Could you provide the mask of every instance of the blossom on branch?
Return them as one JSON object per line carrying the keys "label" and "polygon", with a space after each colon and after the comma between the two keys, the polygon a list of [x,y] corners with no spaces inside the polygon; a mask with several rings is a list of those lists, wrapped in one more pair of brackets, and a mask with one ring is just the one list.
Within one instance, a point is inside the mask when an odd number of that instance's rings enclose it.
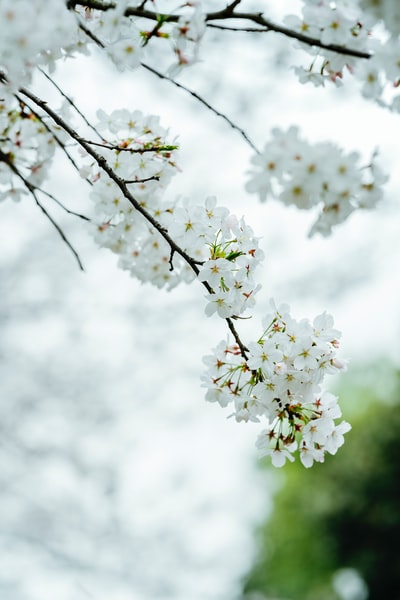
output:
{"label": "blossom on branch", "polygon": [[334,423],[342,415],[336,397],[322,390],[321,385],[326,374],[339,372],[345,369],[345,364],[336,357],[340,334],[333,326],[333,318],[325,313],[316,317],[312,323],[305,319],[298,321],[291,317],[289,307],[285,305],[277,307],[271,302],[273,312],[264,317],[264,332],[257,341],[249,343],[246,358],[237,345],[221,341],[210,356],[203,358],[208,369],[201,379],[207,389],[206,400],[218,403],[224,408],[230,404],[234,407],[232,415],[239,422],[266,422],[266,428],[259,434],[256,444],[261,456],[270,456],[274,466],[283,466],[286,459],[293,460],[293,453],[298,449],[303,466],[310,467],[314,461],[323,462],[325,451],[333,455],[343,443],[343,435],[351,428],[346,422]]}
{"label": "blossom on branch", "polygon": [[[331,316],[323,312],[312,321],[293,319],[288,306],[273,307],[265,319],[261,336],[245,345],[232,323],[253,308],[261,286],[254,275],[264,256],[253,229],[210,196],[198,204],[190,195],[168,198],[169,182],[179,172],[180,148],[158,117],[131,110],[97,111],[98,121],[94,126],[50,76],[59,61],[96,48],[109,58],[119,71],[142,68],[189,94],[236,130],[255,152],[246,187],[263,201],[274,197],[286,205],[318,213],[309,234],[329,235],[333,227],[345,221],[356,209],[373,209],[382,197],[386,178],[374,155],[363,165],[358,152],[345,152],[332,142],[312,144],[301,138],[297,127],[272,130],[272,137],[260,153],[245,132],[200,95],[169,77],[200,60],[200,49],[207,28],[254,33],[260,38],[274,30],[296,39],[311,56],[311,65],[293,68],[301,82],[321,87],[330,81],[339,87],[349,75],[360,81],[361,95],[395,111],[400,111],[400,73],[399,8],[393,0],[370,9],[369,17],[363,9],[373,4],[370,0],[305,0],[301,16],[288,15],[284,27],[276,27],[260,12],[244,13],[239,0],[205,11],[206,2],[192,0],[173,7],[169,1],[118,0],[114,2],[46,0],[4,0],[0,7],[0,20],[3,26],[0,47],[0,200],[8,198],[18,201],[29,194],[69,245],[64,233],[40,202],[41,194],[87,222],[89,218],[69,210],[42,187],[49,175],[56,148],[91,185],[93,216],[89,225],[97,243],[118,255],[118,265],[140,281],[168,289],[197,279],[206,293],[205,315],[225,319],[235,342],[222,341],[205,360],[207,371],[203,377],[207,400],[231,408],[237,422],[261,422],[265,425],[256,442],[260,455],[269,457],[276,467],[293,460],[297,451],[305,468],[323,461],[326,453],[335,454],[351,425],[342,420],[337,398],[322,388],[325,375],[342,372],[346,364],[336,356],[340,337]],[[40,71],[62,96],[63,106],[57,110],[51,107],[51,97],[41,100],[30,89],[34,73]],[[78,117],[85,136],[79,132],[72,116]],[[384,18],[385,24],[375,22],[371,14]],[[149,58],[157,68],[145,63]]]}
{"label": "blossom on branch", "polygon": [[[318,41],[318,45],[300,43],[301,48],[312,56],[311,64],[305,68],[295,65],[294,70],[301,83],[312,83],[317,86],[332,82],[337,85],[342,85],[345,74],[352,76],[361,83],[361,95],[395,112],[400,111],[400,95],[396,92],[400,81],[400,43],[398,38],[400,29],[400,14],[399,3],[395,0],[387,0],[377,3],[370,0],[362,0],[351,2],[340,0],[335,2],[303,0],[302,16],[288,15],[284,20],[285,24],[295,32],[306,35]],[[363,53],[363,58],[346,54],[341,49]],[[333,46],[337,51],[331,50],[322,46]]]}

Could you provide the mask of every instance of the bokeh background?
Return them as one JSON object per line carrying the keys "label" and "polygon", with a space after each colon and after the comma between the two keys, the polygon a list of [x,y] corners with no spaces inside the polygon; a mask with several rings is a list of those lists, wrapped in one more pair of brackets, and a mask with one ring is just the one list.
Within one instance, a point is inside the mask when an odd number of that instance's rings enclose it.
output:
{"label": "bokeh background", "polygon": [[[85,224],[48,203],[49,209],[78,251],[86,270],[81,273],[68,249],[28,197],[21,204],[3,203],[0,208],[1,330],[0,394],[0,597],[9,600],[228,600],[272,598],[299,600],[361,599],[399,596],[395,541],[387,532],[398,532],[396,459],[399,340],[399,173],[398,160],[399,118],[362,99],[351,80],[341,89],[319,89],[298,84],[290,65],[307,63],[307,57],[277,34],[257,35],[208,32],[199,63],[180,76],[180,81],[197,92],[244,129],[261,148],[274,128],[297,124],[309,141],[332,140],[347,150],[358,150],[367,161],[376,146],[390,178],[383,203],[372,213],[355,214],[328,239],[307,239],[313,216],[272,202],[262,205],[243,190],[252,150],[238,133],[187,94],[143,71],[118,73],[97,53],[61,64],[54,78],[94,122],[97,109],[127,108],[161,116],[161,123],[180,138],[182,171],[166,193],[186,195],[198,203],[211,194],[248,222],[262,239],[266,259],[258,274],[263,285],[253,319],[238,323],[244,340],[256,335],[269,298],[290,303],[295,317],[313,317],[326,309],[335,316],[335,325],[343,331],[342,356],[350,359],[348,375],[328,383],[341,394],[344,414],[354,427],[339,455],[309,471],[295,466],[276,473],[257,459],[254,444],[258,425],[234,423],[220,407],[205,403],[200,381],[202,359],[226,334],[224,323],[204,315],[203,289],[195,283],[168,293],[137,282],[117,269],[115,257],[96,247]],[[56,162],[50,188],[70,208],[90,215],[88,188],[62,161]],[[265,8],[274,19],[297,9],[300,3],[288,0]],[[45,79],[38,76],[33,88],[58,106],[62,102]],[[374,569],[394,585],[382,596],[382,584],[367,577]],[[387,517],[386,532],[382,537],[379,516]],[[381,554],[382,564],[372,557]]]}

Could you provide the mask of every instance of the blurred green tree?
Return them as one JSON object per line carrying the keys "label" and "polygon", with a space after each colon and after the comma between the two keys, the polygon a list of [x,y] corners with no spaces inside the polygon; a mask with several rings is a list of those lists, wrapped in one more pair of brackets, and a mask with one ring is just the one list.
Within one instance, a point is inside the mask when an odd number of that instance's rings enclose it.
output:
{"label": "blurred green tree", "polygon": [[[316,465],[306,472],[300,464],[289,464],[281,474],[283,482],[275,497],[274,510],[271,516],[259,531],[259,557],[244,586],[246,594],[259,592],[270,598],[287,598],[291,600],[336,600],[340,598],[362,598],[356,594],[340,595],[333,584],[335,573],[344,568],[356,569],[367,585],[369,600],[400,599],[400,460],[400,414],[398,407],[400,400],[400,375],[395,373],[396,383],[389,402],[381,400],[386,391],[378,392],[368,376],[375,371],[367,371],[364,383],[345,380],[344,387],[340,392],[345,404],[359,408],[351,417],[353,429],[348,435],[345,445],[335,457],[328,457],[324,465]],[[391,381],[387,379],[387,389],[391,388]]]}

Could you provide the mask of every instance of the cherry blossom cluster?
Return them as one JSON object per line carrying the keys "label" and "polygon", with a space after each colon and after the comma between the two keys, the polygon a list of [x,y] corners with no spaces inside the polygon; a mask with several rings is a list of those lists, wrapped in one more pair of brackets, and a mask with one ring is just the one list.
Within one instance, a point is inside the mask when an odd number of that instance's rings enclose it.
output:
{"label": "cherry blossom cluster", "polygon": [[56,147],[55,135],[61,142],[64,138],[63,132],[58,128],[42,121],[23,104],[19,104],[16,99],[4,90],[3,97],[0,101],[0,200],[10,198],[16,201],[20,200],[21,196],[27,193],[27,184],[35,188],[39,187],[47,177],[51,166]]}
{"label": "cherry blossom cluster", "polygon": [[165,45],[165,40],[168,40],[174,61],[170,68],[170,74],[175,73],[183,67],[197,62],[201,41],[206,29],[205,20],[205,15],[202,10],[201,1],[184,2],[178,9],[180,13],[178,21],[174,23],[169,22],[168,17],[171,7],[155,7],[159,18],[153,27],[144,29],[144,23],[142,19],[124,15],[127,8],[134,9],[143,5],[142,0],[118,0],[113,8],[106,10],[99,10],[76,7],[76,12],[83,20],[84,25],[102,45],[119,70],[136,69],[147,56],[147,49],[149,42],[155,39]]}
{"label": "cherry blossom cluster", "polygon": [[2,32],[0,38],[0,70],[7,78],[9,84],[13,86],[20,86],[29,83],[34,68],[39,65],[54,66],[54,61],[77,50],[79,45],[79,34],[76,21],[72,14],[67,11],[64,0],[37,0],[33,2],[29,0],[2,0],[0,4],[0,21],[2,25]]}
{"label": "cherry blossom cluster", "polygon": [[205,311],[208,316],[216,313],[223,318],[240,315],[254,305],[256,292],[262,287],[254,281],[254,272],[264,256],[252,229],[246,224],[243,218],[239,220],[225,208],[217,206],[215,197],[208,197],[203,206],[195,206],[187,201],[178,200],[173,210],[169,212],[167,218],[163,221],[174,240],[191,256],[202,263],[199,267],[199,280],[206,283],[209,293],[206,297],[208,301]]}
{"label": "cherry blossom cluster", "polygon": [[[58,145],[76,167],[67,139],[75,141],[82,151],[81,175],[90,181],[96,225],[89,224],[98,243],[118,255],[119,266],[141,281],[169,289],[197,278],[207,291],[205,313],[227,319],[236,343],[222,342],[205,361],[209,369],[203,379],[209,401],[232,406],[237,421],[266,423],[256,443],[261,455],[269,455],[274,466],[282,466],[297,450],[305,467],[324,460],[325,453],[335,454],[350,427],[345,421],[336,422],[342,415],[335,396],[323,391],[321,385],[326,374],[341,372],[346,366],[336,356],[340,334],[333,327],[333,318],[325,313],[312,321],[292,319],[288,306],[272,307],[272,313],[265,318],[263,334],[245,348],[231,321],[253,307],[260,287],[253,274],[264,257],[258,239],[243,218],[239,219],[210,196],[200,205],[183,198],[166,199],[166,190],[173,176],[179,171],[179,147],[157,117],[123,109],[107,113],[99,109],[97,126],[85,129],[97,139],[85,139],[71,128],[66,107],[57,113],[23,87],[30,83],[35,68],[44,66],[51,71],[58,59],[87,51],[92,44],[102,47],[119,70],[136,69],[155,50],[168,46],[174,59],[169,74],[197,61],[207,22],[202,0],[191,0],[175,8],[172,18],[170,0],[152,0],[150,12],[142,0],[117,0],[114,7],[104,3],[101,10],[59,0],[48,1],[4,0],[0,3],[0,22],[6,24],[0,42],[0,200],[10,196],[16,200],[29,191],[39,205],[38,191],[57,201],[41,187],[46,178]],[[254,155],[246,189],[264,200],[270,196],[301,209],[320,209],[310,233],[329,234],[333,226],[345,220],[356,208],[373,208],[382,196],[382,185],[386,179],[373,157],[368,165],[361,167],[358,153],[346,154],[332,143],[310,144],[299,137],[298,129],[292,126],[286,133],[275,128],[262,153]],[[368,62],[308,47],[314,61],[308,71],[296,69],[302,81],[313,81],[317,86],[329,80],[339,83],[346,68],[363,81],[363,94],[400,111],[400,96],[388,100],[383,96],[389,81],[396,89],[400,82],[400,41],[371,41],[372,24],[364,20],[359,4],[341,0],[307,0],[302,18],[288,16],[286,25],[327,43],[375,53]],[[47,115],[42,118],[30,108],[30,102]],[[232,3],[228,10],[232,16],[236,3]],[[161,52],[161,64],[168,53]],[[80,114],[73,102],[65,100]]]}
{"label": "cherry blossom cluster", "polygon": [[79,52],[88,54],[90,45],[96,44],[103,46],[105,50],[119,70],[138,68],[145,55],[145,49],[151,37],[168,41],[175,59],[172,69],[192,64],[197,60],[201,40],[205,30],[205,16],[201,8],[201,2],[189,2],[180,7],[181,14],[177,23],[169,23],[167,17],[161,18],[150,31],[142,29],[143,20],[125,16],[125,11],[128,6],[132,9],[143,4],[142,0],[118,0],[113,8],[106,10],[96,10],[79,6],[73,11],[68,10],[65,0],[34,0],[3,0],[0,4],[0,21],[3,25],[0,43],[0,72],[6,76],[8,84],[14,88],[29,84],[33,71],[38,66],[46,66],[54,70],[55,61],[61,58],[70,56]]}
{"label": "cherry blossom cluster", "polygon": [[298,321],[293,318],[287,305],[277,307],[271,302],[272,312],[266,316],[263,322],[264,331],[258,341],[249,343],[245,353],[237,344],[221,341],[210,356],[205,357],[204,361],[208,368],[203,377],[203,385],[207,388],[206,399],[211,402],[216,402],[222,407],[232,406],[235,419],[239,422],[266,422],[266,427],[258,437],[256,444],[262,456],[270,456],[274,466],[282,466],[287,459],[294,461],[293,453],[298,450],[303,466],[310,467],[314,461],[323,463],[326,452],[334,454],[343,443],[343,436],[351,427],[344,421],[336,425],[335,420],[342,416],[335,396],[321,390],[321,384],[326,374],[332,374],[344,370],[345,364],[336,356],[340,334],[333,326],[333,318],[326,313],[317,316],[312,323],[305,319]]}
{"label": "cherry blossom cluster", "polygon": [[312,62],[307,68],[294,67],[301,83],[311,82],[316,86],[324,85],[328,81],[332,81],[338,85],[342,83],[345,71],[353,75],[361,84],[361,92],[364,97],[371,99],[394,111],[400,111],[400,95],[396,93],[400,80],[400,42],[398,38],[400,18],[398,3],[381,3],[386,9],[374,8],[374,14],[384,19],[383,23],[389,35],[384,36],[370,15],[364,11],[368,2],[350,2],[346,0],[340,0],[334,3],[327,0],[306,0],[300,17],[293,15],[285,16],[285,24],[293,30],[319,40],[324,44],[331,44],[370,54],[369,59],[355,57],[301,44],[302,48],[312,55]]}
{"label": "cherry blossom cluster", "polygon": [[[178,147],[176,140],[168,141],[167,137],[170,132],[161,126],[159,117],[154,115],[146,116],[140,111],[130,111],[126,109],[119,109],[113,111],[109,114],[102,110],[97,111],[98,122],[96,128],[104,138],[103,143],[97,143],[96,148],[107,160],[116,175],[127,183],[129,188],[133,190],[135,196],[144,207],[149,199],[161,195],[177,171]],[[99,209],[107,215],[110,210],[114,213],[118,204],[112,194],[104,196],[98,205]],[[87,175],[86,170],[94,168],[92,175],[96,181],[101,172],[94,165],[84,168],[82,174]]]}
{"label": "cherry blossom cluster", "polygon": [[[143,39],[141,36],[140,31],[133,19],[125,17],[125,11],[128,4],[127,0],[120,0],[115,3],[115,7],[108,10],[101,10],[89,9],[77,6],[75,10],[78,16],[82,17],[84,26],[102,45],[111,59],[119,70],[134,69],[138,67],[143,57]],[[141,2],[137,0],[129,1],[129,6],[134,7],[140,6]]]}
{"label": "cherry blossom cluster", "polygon": [[119,265],[143,282],[150,282],[159,287],[166,286],[170,289],[182,281],[191,281],[197,272],[175,252],[160,232],[160,228],[167,232],[176,245],[191,258],[199,273],[199,279],[208,285],[206,315],[216,312],[222,317],[239,315],[254,304],[254,296],[261,287],[254,282],[253,273],[263,257],[257,238],[243,219],[239,220],[225,208],[217,207],[216,198],[207,198],[203,206],[199,206],[180,198],[169,202],[163,197],[166,187],[177,170],[177,144],[167,142],[168,131],[160,126],[158,117],[145,117],[138,111],[117,110],[110,114],[98,111],[99,122],[97,127],[108,141],[95,146],[141,207],[160,224],[158,229],[139,213],[121,188],[106,174],[99,169],[95,160],[80,169],[83,176],[90,177],[93,183],[91,196],[94,201],[96,215],[102,219],[95,232],[96,242],[119,255]]}
{"label": "cherry blossom cluster", "polygon": [[383,21],[387,30],[392,34],[397,35],[400,33],[400,5],[398,0],[360,0],[360,5],[363,10],[367,10],[373,17],[377,21]]}
{"label": "cherry blossom cluster", "polygon": [[[345,0],[333,3],[328,0],[304,0],[301,17],[291,15],[285,16],[284,23],[291,29],[302,33],[312,38],[320,40],[322,44],[347,47],[364,52],[369,51],[370,22],[365,23],[365,17],[357,2],[351,4]],[[334,53],[320,48],[302,45],[303,49],[313,56],[313,61],[309,69],[295,69],[302,82],[310,81],[316,85],[323,85],[327,79],[339,84],[343,76],[343,68],[348,67],[353,68],[358,61],[354,58],[346,55]]]}
{"label": "cherry blossom cluster", "polygon": [[177,63],[170,70],[171,74],[175,73],[182,67],[193,64],[198,61],[200,44],[206,30],[205,14],[202,9],[202,5],[200,1],[192,1],[184,4],[184,14],[181,15],[177,24],[173,29],[171,35],[173,42],[174,51],[177,58]]}
{"label": "cherry blossom cluster", "polygon": [[[97,128],[104,137],[104,142],[95,146],[98,153],[106,159],[109,165],[131,195],[151,217],[160,220],[165,212],[173,209],[163,201],[163,194],[168,184],[177,171],[178,147],[175,142],[167,141],[168,131],[161,126],[157,116],[145,116],[139,111],[131,111],[120,109],[108,114],[101,110],[97,113],[99,120]],[[171,271],[171,249],[166,241],[149,221],[136,210],[122,189],[93,160],[81,167],[81,176],[90,178],[93,184],[91,193],[97,220],[101,220],[95,231],[95,239],[103,247],[107,247],[119,256],[119,265],[143,282],[150,281],[159,288],[167,285],[172,289],[182,278],[190,281],[193,277],[189,266],[177,258]]]}
{"label": "cherry blossom cluster", "polygon": [[[311,82],[316,86],[324,85],[329,80],[338,85],[342,83],[345,72],[354,76],[361,84],[361,92],[364,97],[375,100],[379,105],[384,106],[396,112],[400,111],[400,94],[396,93],[400,80],[400,43],[398,35],[400,28],[400,14],[398,1],[375,3],[365,0],[350,2],[346,0],[339,0],[333,3],[328,0],[304,0],[301,17],[289,14],[284,20],[285,24],[293,30],[319,40],[324,44],[340,46],[371,55],[369,59],[355,57],[304,44],[300,46],[313,57],[310,65],[306,68],[296,66],[294,69],[301,83]],[[382,27],[378,26],[380,18],[386,31],[382,36]]]}
{"label": "cherry blossom cluster", "polygon": [[318,143],[313,145],[300,138],[298,127],[291,127],[285,132],[276,128],[272,130],[272,138],[265,146],[262,152],[253,156],[251,160],[253,167],[249,173],[250,177],[246,185],[247,191],[258,194],[261,201],[265,201],[269,197],[276,198],[288,205],[293,205],[300,209],[308,209],[319,208],[319,216],[310,231],[310,236],[318,232],[325,236],[329,235],[333,226],[342,222],[356,209],[372,209],[383,196],[382,185],[388,180],[377,165],[374,155],[367,166],[360,165],[360,156],[356,151],[346,154],[337,146],[330,142]]}

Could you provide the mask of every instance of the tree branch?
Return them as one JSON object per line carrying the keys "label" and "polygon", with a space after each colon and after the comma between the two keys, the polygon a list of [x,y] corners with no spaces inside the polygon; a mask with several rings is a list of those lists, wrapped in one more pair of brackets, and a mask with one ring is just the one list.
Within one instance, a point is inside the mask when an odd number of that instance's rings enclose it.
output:
{"label": "tree branch", "polygon": [[[271,31],[282,34],[290,38],[295,39],[307,45],[317,47],[340,54],[359,58],[368,59],[373,55],[369,53],[349,48],[335,44],[324,44],[317,38],[310,37],[299,32],[294,31],[290,29],[272,22],[264,18],[263,14],[245,13],[233,13],[229,18],[245,20],[253,22],[264,28],[262,31],[266,32]],[[224,17],[217,16],[217,13],[210,14],[208,20],[216,20]],[[224,13],[222,10],[220,14]]]}
{"label": "tree branch", "polygon": [[[318,47],[333,52],[340,54],[358,58],[369,59],[372,55],[369,53],[334,44],[324,44],[319,39],[308,36],[272,22],[264,17],[262,13],[235,12],[234,10],[240,1],[235,0],[225,8],[219,11],[208,13],[205,18],[207,25],[210,21],[223,20],[239,20],[252,22],[263,27],[260,31],[265,32],[273,31],[299,41],[310,46]],[[116,8],[116,4],[113,2],[104,3],[97,0],[68,0],[67,5],[67,9],[73,9],[78,5],[97,10],[105,11]],[[127,7],[125,11],[125,16],[134,16],[158,22],[160,21],[160,14],[143,8],[143,7]],[[163,15],[163,22],[177,22],[181,16],[177,14],[172,14],[168,15]]]}
{"label": "tree branch", "polygon": [[[40,202],[36,193],[39,189],[29,182],[12,162],[9,156],[5,154],[0,149],[0,162],[4,162],[11,170],[24,184],[34,199],[36,204],[58,232],[60,236],[76,258],[79,268],[84,272],[84,268],[77,252],[67,238],[62,229]],[[86,218],[81,215],[76,214],[82,218]],[[53,201],[54,197],[52,197]]]}
{"label": "tree branch", "polygon": [[[239,132],[252,149],[258,154],[261,153],[243,129],[238,126],[225,115],[219,111],[197,93],[183,85],[167,75],[163,74],[152,67],[142,62],[141,66],[161,79],[168,81],[177,87],[190,95],[202,104],[217,116],[221,117],[223,119],[234,129]],[[84,26],[80,23],[80,27],[99,47],[104,48],[104,43],[93,34]]]}
{"label": "tree branch", "polygon": [[177,245],[169,235],[166,229],[146,211],[131,193],[127,186],[126,182],[117,175],[104,157],[96,152],[90,144],[71,127],[54,111],[48,106],[47,102],[42,100],[26,89],[22,88],[19,92],[27,97],[47,114],[74,140],[93,158],[101,169],[114,181],[125,197],[134,207],[160,234],[167,242],[169,246],[189,264],[197,276],[199,272],[198,265],[202,263],[193,259]]}
{"label": "tree branch", "polygon": [[[127,186],[128,184],[116,174],[105,158],[94,150],[90,144],[83,138],[71,127],[55,112],[49,107],[48,103],[42,100],[25,88],[21,88],[20,93],[28,98],[49,116],[74,140],[95,160],[98,165],[115,183],[121,191],[124,196],[133,206],[159,233],[167,242],[171,250],[171,261],[174,253],[179,254],[191,268],[197,276],[199,273],[199,265],[204,264],[192,258],[171,238],[167,230],[145,210],[131,193]],[[247,360],[246,348],[240,339],[239,335],[235,328],[231,318],[225,319],[232,334],[241,351],[243,358]],[[72,247],[66,239],[62,231],[48,214],[34,195],[36,201],[39,206],[52,222],[74,253],[76,254]],[[205,281],[203,284],[209,293],[213,294],[214,292],[210,285]],[[77,256],[81,269],[82,267],[78,257]]]}
{"label": "tree branch", "polygon": [[141,66],[158,77],[170,82],[178,88],[184,91],[190,95],[196,100],[198,101],[217,116],[225,120],[234,130],[238,131],[245,140],[256,153],[260,155],[260,152],[244,130],[237,125],[223,113],[220,112],[201,96],[194,91],[179,83],[172,78],[158,71],[152,67],[142,62]]}
{"label": "tree branch", "polygon": [[43,189],[39,187],[35,186],[35,190],[36,190],[46,196],[53,201],[68,214],[75,216],[79,218],[88,222],[92,222],[90,218],[82,214],[69,209],[59,200],[52,194]]}

